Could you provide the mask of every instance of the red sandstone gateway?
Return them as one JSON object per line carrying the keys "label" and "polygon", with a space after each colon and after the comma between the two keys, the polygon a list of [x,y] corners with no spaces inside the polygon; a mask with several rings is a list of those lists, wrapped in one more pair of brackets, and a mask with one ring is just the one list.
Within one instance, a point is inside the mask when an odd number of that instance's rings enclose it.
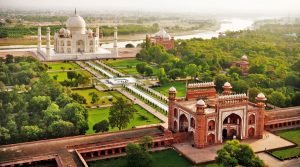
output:
{"label": "red sandstone gateway", "polygon": [[[190,83],[186,85],[186,97],[183,99],[176,99],[176,90],[173,86],[169,90],[169,101],[168,124],[168,128],[175,133],[188,132],[192,136],[194,144],[197,148],[200,148],[217,143],[221,143],[227,139],[232,139],[263,138],[264,125],[268,130],[278,127],[277,124],[281,125],[283,121],[289,121],[289,123],[285,122],[284,125],[299,126],[299,107],[293,108],[295,114],[285,114],[277,112],[269,112],[265,111],[265,101],[267,100],[263,94],[259,93],[256,98],[256,103],[250,102],[248,97],[245,93],[241,94],[235,94],[231,92],[232,87],[230,83],[226,82],[223,87],[223,92],[221,95],[217,95],[214,82],[206,82],[204,83]],[[272,124],[276,123],[276,127],[271,125]],[[280,119],[275,120],[277,118],[282,118]]]}

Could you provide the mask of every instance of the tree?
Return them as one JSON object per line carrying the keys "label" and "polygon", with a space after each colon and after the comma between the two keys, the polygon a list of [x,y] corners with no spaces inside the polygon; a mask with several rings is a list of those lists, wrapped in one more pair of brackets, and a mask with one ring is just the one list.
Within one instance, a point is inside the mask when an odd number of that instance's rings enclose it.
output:
{"label": "tree", "polygon": [[8,64],[15,62],[14,61],[14,56],[9,54],[6,55],[5,63]]}
{"label": "tree", "polygon": [[88,115],[87,111],[82,105],[73,102],[68,104],[61,110],[62,112],[62,116],[63,120],[68,121],[73,123],[76,128],[76,134],[84,134],[85,132],[88,128],[88,121],[87,123]]}
{"label": "tree", "polygon": [[71,96],[75,101],[81,104],[86,104],[86,99],[84,97],[77,93],[72,93]]}
{"label": "tree", "polygon": [[145,70],[145,66],[148,64],[145,63],[140,63],[136,65],[136,68],[137,72],[141,73],[139,74],[144,74]]}
{"label": "tree", "polygon": [[159,68],[159,69],[156,74],[157,77],[160,83],[163,84],[169,81],[168,80],[168,79],[165,72],[164,68]]}
{"label": "tree", "polygon": [[269,102],[274,105],[276,106],[283,107],[285,106],[286,98],[284,94],[278,91],[273,91],[268,97],[267,95],[268,99],[268,103]]}
{"label": "tree", "polygon": [[21,135],[22,135],[24,139],[29,140],[35,140],[39,139],[42,135],[43,133],[42,128],[41,130],[38,126],[34,125],[29,126],[31,125],[27,126],[25,126],[21,127]]}
{"label": "tree", "polygon": [[110,124],[112,128],[117,127],[120,131],[122,128],[126,128],[130,121],[133,117],[134,112],[136,112],[136,110],[130,102],[126,101],[122,98],[117,98],[117,99],[110,108],[109,117],[109,124]]}
{"label": "tree", "polygon": [[187,75],[188,76],[189,76],[195,79],[198,75],[198,68],[196,64],[188,64],[185,68],[184,70]]}
{"label": "tree", "polygon": [[261,161],[257,156],[256,158],[255,154],[251,148],[246,144],[242,144],[237,140],[230,140],[232,141],[227,141],[225,145],[221,149],[217,151],[217,154],[216,161],[224,166],[229,167],[234,167],[238,165],[247,166],[263,167],[264,165],[263,161]]}
{"label": "tree", "polygon": [[107,120],[103,120],[97,123],[93,126],[93,131],[94,129],[95,133],[101,132],[105,132],[109,130],[109,122]]}
{"label": "tree", "polygon": [[182,75],[182,70],[181,70],[177,68],[173,68],[175,69],[170,70],[168,74],[170,78],[170,79],[175,80]]}
{"label": "tree", "polygon": [[152,67],[147,65],[144,69],[144,72],[146,76],[151,76],[153,73],[153,71]]}
{"label": "tree", "polygon": [[75,80],[78,76],[76,72],[72,71],[68,71],[67,74],[67,78],[71,80],[72,81],[75,77]]}
{"label": "tree", "polygon": [[152,160],[148,152],[142,148],[141,147],[140,145],[132,143],[129,143],[126,147],[126,154],[127,152],[126,158],[127,162],[127,166],[134,167],[147,167],[151,165]]}
{"label": "tree", "polygon": [[99,97],[97,93],[95,92],[91,92],[90,91],[89,96],[91,96],[91,103],[93,104],[97,102],[98,100],[99,102]]}
{"label": "tree", "polygon": [[68,121],[58,120],[59,121],[54,121],[48,128],[49,133],[50,131],[51,136],[56,137],[62,137],[69,136],[73,134],[74,134],[75,129],[74,124]]}
{"label": "tree", "polygon": [[222,74],[218,75],[214,78],[216,86],[216,88],[218,92],[222,92],[223,90],[222,86],[228,81],[229,81],[229,78],[226,76]]}
{"label": "tree", "polygon": [[51,100],[49,96],[35,96],[32,98],[31,99],[29,103],[29,112],[34,113],[39,113],[43,111],[41,110],[45,110],[51,103]]}
{"label": "tree", "polygon": [[11,138],[10,134],[8,129],[5,128],[0,126],[0,143],[2,144],[6,144],[6,141],[9,141]]}

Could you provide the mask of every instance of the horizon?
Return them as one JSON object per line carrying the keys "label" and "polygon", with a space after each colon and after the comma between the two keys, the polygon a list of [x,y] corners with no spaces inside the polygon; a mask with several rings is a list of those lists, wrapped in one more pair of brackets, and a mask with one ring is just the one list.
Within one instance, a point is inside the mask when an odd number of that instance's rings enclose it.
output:
{"label": "horizon", "polygon": [[83,2],[79,0],[62,0],[58,2],[49,0],[38,1],[34,0],[26,0],[27,3],[19,3],[19,0],[10,0],[8,3],[7,0],[0,0],[0,9],[19,10],[42,10],[65,11],[67,12],[72,11],[76,8],[78,11],[85,12],[93,12],[98,13],[109,12],[118,12],[123,11],[145,13],[149,12],[168,13],[202,14],[209,15],[237,15],[235,14],[244,15],[274,16],[299,16],[300,12],[298,8],[300,5],[300,1],[294,0],[281,0],[277,1],[271,0],[226,0],[228,1],[220,0],[190,0],[186,1],[178,0],[166,0],[162,1],[154,0],[112,0],[108,2],[103,0],[86,0]]}

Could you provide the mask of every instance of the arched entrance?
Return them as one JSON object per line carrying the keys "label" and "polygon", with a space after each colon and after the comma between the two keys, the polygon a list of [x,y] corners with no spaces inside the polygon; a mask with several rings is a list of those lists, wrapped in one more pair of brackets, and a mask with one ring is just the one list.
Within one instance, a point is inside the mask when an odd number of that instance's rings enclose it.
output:
{"label": "arched entrance", "polygon": [[254,137],[255,135],[255,129],[252,127],[248,129],[248,137]]}
{"label": "arched entrance", "polygon": [[241,133],[241,125],[242,125],[241,121],[241,117],[239,115],[232,113],[224,119],[223,124],[223,129],[222,133],[223,139],[233,139],[235,138],[240,139]]}
{"label": "arched entrance", "polygon": [[181,116],[180,114],[179,123],[179,131],[182,132],[187,132],[188,130],[188,121],[187,117],[183,114]]}
{"label": "arched entrance", "polygon": [[177,129],[178,125],[177,127],[177,121],[174,121],[174,125],[173,126],[175,131],[177,131],[178,127]]}
{"label": "arched entrance", "polygon": [[207,140],[208,144],[210,144],[211,145],[215,143],[215,135],[214,134],[210,134],[207,136]]}
{"label": "arched entrance", "polygon": [[76,48],[77,46],[77,51],[80,52],[84,52],[84,41],[82,40],[78,40],[77,43]]}

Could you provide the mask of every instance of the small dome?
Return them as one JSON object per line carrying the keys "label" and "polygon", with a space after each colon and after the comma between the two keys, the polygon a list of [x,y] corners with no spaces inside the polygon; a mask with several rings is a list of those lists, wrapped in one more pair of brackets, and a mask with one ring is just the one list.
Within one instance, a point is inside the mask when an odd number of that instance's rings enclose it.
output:
{"label": "small dome", "polygon": [[172,86],[169,90],[171,92],[176,92],[176,88]]}
{"label": "small dome", "polygon": [[59,34],[63,35],[65,33],[65,29],[63,28],[62,27],[59,31]]}
{"label": "small dome", "polygon": [[259,98],[264,99],[265,97],[266,96],[262,93],[260,93],[256,96]]}
{"label": "small dome", "polygon": [[231,84],[229,82],[225,82],[224,85],[224,87],[231,87]]}
{"label": "small dome", "polygon": [[153,35],[156,37],[160,37],[165,39],[169,39],[172,37],[163,29],[159,29],[161,30]]}
{"label": "small dome", "polygon": [[93,31],[90,29],[88,29],[87,32],[88,35],[91,36],[93,35]]}
{"label": "small dome", "polygon": [[64,32],[65,37],[69,37],[71,34],[70,30],[66,29]]}
{"label": "small dome", "polygon": [[206,105],[204,101],[201,99],[199,100],[198,100],[196,104],[200,106],[205,106]]}
{"label": "small dome", "polygon": [[248,61],[248,57],[245,55],[244,54],[241,58],[241,60]]}

